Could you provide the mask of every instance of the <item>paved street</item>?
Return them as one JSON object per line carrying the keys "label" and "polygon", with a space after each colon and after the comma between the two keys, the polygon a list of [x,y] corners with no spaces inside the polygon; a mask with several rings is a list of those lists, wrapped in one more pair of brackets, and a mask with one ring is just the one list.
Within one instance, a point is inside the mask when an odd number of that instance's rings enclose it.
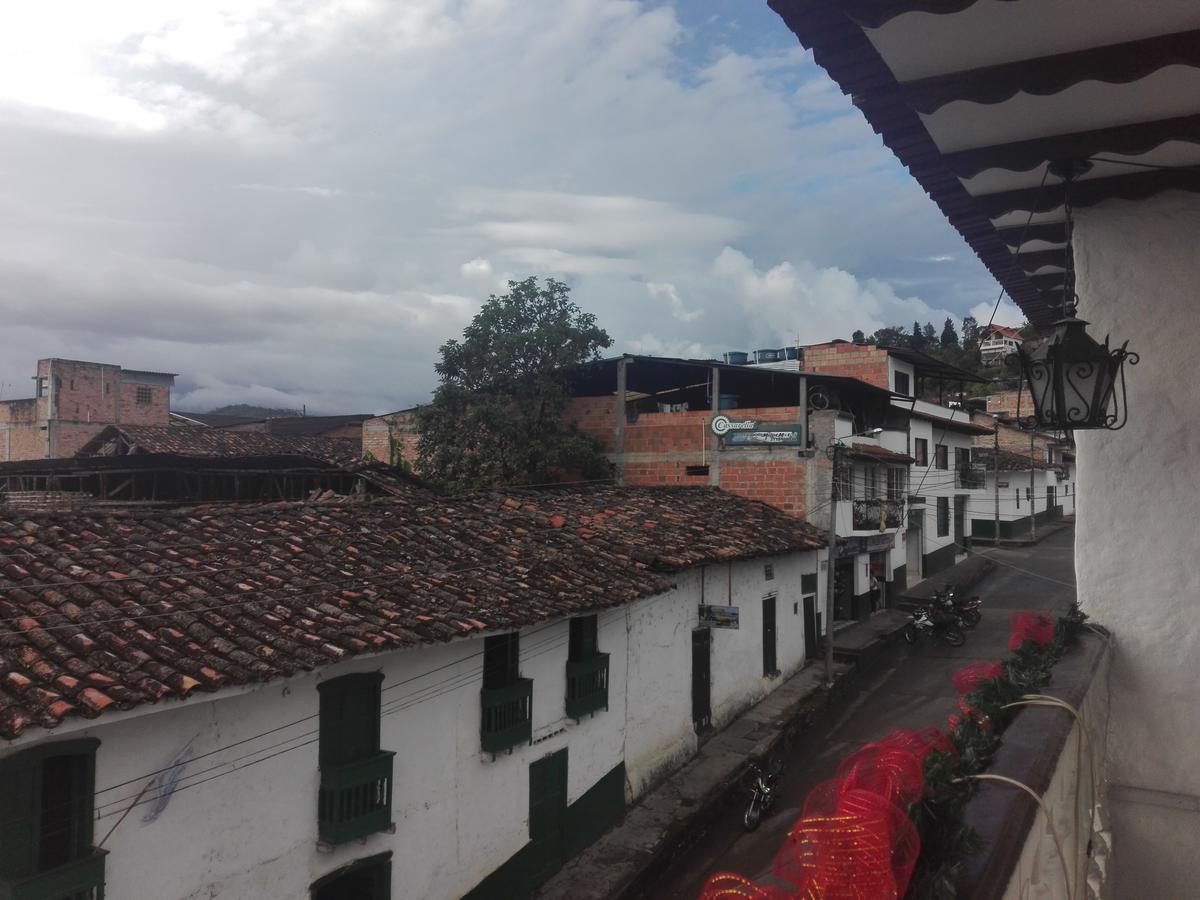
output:
{"label": "paved street", "polygon": [[1074,528],[1062,528],[1035,547],[983,549],[997,561],[997,568],[973,591],[984,599],[984,619],[960,649],[924,641],[889,669],[882,671],[848,710],[834,724],[819,746],[804,759],[790,761],[781,781],[779,803],[774,814],[752,834],[745,834],[739,818],[731,816],[727,826],[715,830],[657,881],[645,894],[657,898],[694,898],[711,872],[734,871],[758,878],[766,875],[789,827],[798,819],[803,800],[814,785],[832,776],[840,760],[851,751],[900,727],[944,726],[947,715],[953,711],[955,695],[951,679],[954,672],[970,662],[999,660],[1007,653],[1009,611],[1033,609],[1062,613],[1074,598],[1073,542]]}

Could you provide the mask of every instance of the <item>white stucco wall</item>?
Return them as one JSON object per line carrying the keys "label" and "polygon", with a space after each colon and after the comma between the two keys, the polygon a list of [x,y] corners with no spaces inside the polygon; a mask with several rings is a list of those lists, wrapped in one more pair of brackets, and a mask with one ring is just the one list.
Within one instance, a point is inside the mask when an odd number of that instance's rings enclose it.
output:
{"label": "white stucco wall", "polygon": [[1200,830],[1200,768],[1195,761],[1200,734],[1200,565],[1196,564],[1200,542],[1192,515],[1200,477],[1200,391],[1196,391],[1194,373],[1200,329],[1196,326],[1196,297],[1200,274],[1197,238],[1200,233],[1200,198],[1193,194],[1168,193],[1140,202],[1111,201],[1077,212],[1076,251],[1081,316],[1092,323],[1088,331],[1101,339],[1108,333],[1142,355],[1140,365],[1127,368],[1130,423],[1120,432],[1077,432],[1079,497],[1077,510],[1076,563],[1080,599],[1086,612],[1115,633],[1118,649],[1112,676],[1111,776],[1115,784],[1175,797],[1173,833],[1190,833],[1193,839],[1172,846],[1154,842],[1155,824],[1168,814],[1164,803],[1116,812],[1117,867],[1142,866],[1148,879],[1172,866],[1182,867],[1194,887],[1197,865],[1195,836]]}
{"label": "white stucco wall", "polygon": [[[528,843],[529,763],[568,747],[568,802],[573,802],[624,759],[627,766],[627,799],[696,750],[691,718],[691,629],[697,625],[702,575],[695,571],[680,574],[675,590],[622,608],[598,612],[599,649],[610,654],[609,708],[577,723],[564,715],[568,623],[565,619],[521,631],[521,675],[533,679],[533,742],[492,759],[480,749],[480,700],[483,640],[475,639],[363,658],[253,690],[67,724],[52,732],[34,732],[0,749],[0,757],[44,740],[97,737],[97,841],[107,832],[146,782],[145,774],[167,765],[190,740],[196,755],[250,740],[189,764],[182,786],[157,821],[143,824],[144,807],[135,808],[107,842],[107,896],[124,900],[304,898],[312,881],[353,860],[392,849],[393,897],[457,898]],[[712,654],[714,724],[718,726],[777,686],[803,663],[803,608],[800,602],[800,574],[817,571],[817,554],[810,552],[710,567],[703,574],[707,603],[741,607],[741,629],[714,631]],[[381,747],[394,752],[393,834],[376,834],[323,853],[317,850],[317,683],[358,670],[383,672]],[[776,591],[778,664],[784,677],[763,678],[761,600],[766,591]],[[774,580],[765,580],[765,563],[774,567]]]}

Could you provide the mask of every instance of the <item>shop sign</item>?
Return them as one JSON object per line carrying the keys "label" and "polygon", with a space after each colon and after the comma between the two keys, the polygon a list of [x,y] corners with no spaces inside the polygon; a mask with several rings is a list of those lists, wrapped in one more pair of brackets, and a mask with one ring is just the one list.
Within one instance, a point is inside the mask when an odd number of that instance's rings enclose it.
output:
{"label": "shop sign", "polygon": [[734,420],[722,414],[714,417],[711,422],[711,428],[714,434],[721,438],[724,446],[802,446],[802,426],[798,425],[771,423],[761,423],[754,419]]}
{"label": "shop sign", "polygon": [[699,624],[720,628],[738,629],[740,615],[739,608],[735,606],[702,605],[699,608]]}

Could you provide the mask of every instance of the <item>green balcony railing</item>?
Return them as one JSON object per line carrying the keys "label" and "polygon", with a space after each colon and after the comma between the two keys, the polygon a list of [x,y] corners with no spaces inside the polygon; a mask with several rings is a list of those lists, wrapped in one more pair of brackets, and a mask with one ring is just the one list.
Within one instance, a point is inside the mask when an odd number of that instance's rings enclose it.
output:
{"label": "green balcony railing", "polygon": [[498,688],[484,688],[481,692],[482,717],[481,726],[481,742],[483,751],[494,753],[501,752],[521,743],[531,742],[532,679],[518,679],[511,684]]}
{"label": "green balcony railing", "polygon": [[608,688],[609,654],[599,653],[586,659],[566,662],[566,672],[567,688],[565,708],[567,716],[577,719],[601,709],[608,709]]}
{"label": "green balcony railing", "polygon": [[391,824],[393,752],[382,752],[365,759],[345,764],[321,765],[318,803],[319,838],[323,843],[335,845],[378,832],[388,830]]}
{"label": "green balcony railing", "polygon": [[30,875],[12,879],[0,877],[0,900],[104,900],[106,850],[94,850],[88,855],[55,868]]}

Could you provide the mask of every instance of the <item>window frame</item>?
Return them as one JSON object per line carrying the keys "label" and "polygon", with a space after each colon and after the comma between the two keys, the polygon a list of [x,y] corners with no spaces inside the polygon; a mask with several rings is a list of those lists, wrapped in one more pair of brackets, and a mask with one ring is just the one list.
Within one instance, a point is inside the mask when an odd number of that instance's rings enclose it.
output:
{"label": "window frame", "polygon": [[937,443],[934,449],[934,467],[939,470],[949,470],[949,459],[948,446],[944,443]]}
{"label": "window frame", "polygon": [[[912,381],[909,373],[896,370],[893,374],[894,380],[894,392],[909,397],[913,396],[912,391]],[[901,380],[903,378],[903,387]]]}
{"label": "window frame", "polygon": [[914,438],[914,466],[926,467],[929,465],[928,448],[928,439],[924,438]]}
{"label": "window frame", "polygon": [[135,405],[151,405],[153,402],[153,392],[151,387],[144,385],[137,385],[135,388]]}
{"label": "window frame", "polygon": [[520,639],[519,630],[507,633],[485,637],[482,667],[483,688],[487,690],[508,687],[520,681]]}
{"label": "window frame", "polygon": [[[381,699],[382,671],[346,674],[317,684],[319,699],[318,722],[318,758],[320,766],[341,766],[375,757],[381,753]],[[352,719],[358,719],[356,733],[350,729],[355,725]]]}
{"label": "window frame", "polygon": [[568,661],[578,662],[594,658],[599,655],[598,638],[598,614],[584,615],[569,619],[568,652]]}
{"label": "window frame", "polygon": [[949,536],[950,531],[950,512],[949,497],[941,496],[936,498],[936,536],[941,537]]}
{"label": "window frame", "polygon": [[886,495],[888,500],[900,501],[904,499],[906,488],[906,469],[900,467],[892,466],[887,468],[887,484]]}
{"label": "window frame", "polygon": [[[13,754],[0,760],[0,807],[6,811],[0,818],[0,882],[9,879],[22,879],[54,870],[94,855],[95,789],[95,755],[101,741],[95,738],[80,738],[52,742]],[[76,758],[82,761],[77,795],[69,801],[72,808],[69,824],[73,846],[68,859],[55,861],[53,865],[46,865],[43,858],[45,854],[45,780],[44,765],[48,759]],[[13,816],[14,808],[26,808],[29,815]]]}

